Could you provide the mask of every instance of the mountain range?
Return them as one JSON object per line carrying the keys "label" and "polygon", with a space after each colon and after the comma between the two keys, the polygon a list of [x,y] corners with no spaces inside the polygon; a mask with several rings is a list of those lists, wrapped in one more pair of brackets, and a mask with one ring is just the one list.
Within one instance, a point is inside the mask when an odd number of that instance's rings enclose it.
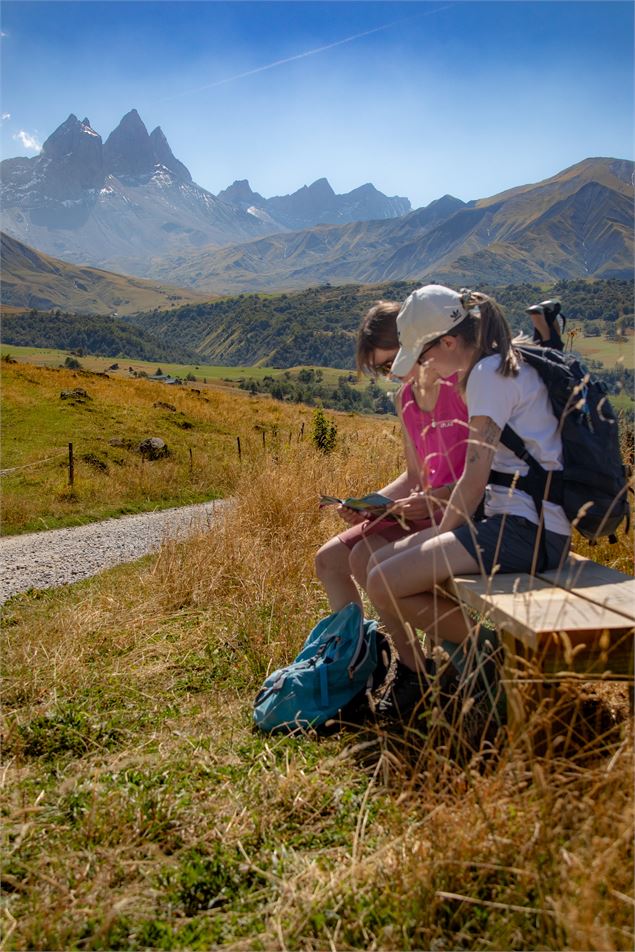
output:
{"label": "mountain range", "polygon": [[345,223],[368,220],[397,218],[408,213],[411,207],[408,198],[385,196],[369,183],[342,195],[337,195],[326,178],[321,178],[309,186],[305,186],[290,195],[274,197],[267,199],[252,191],[247,180],[236,181],[227,189],[219,193],[218,198],[237,206],[278,230],[282,229],[298,230],[326,223]]}
{"label": "mountain range", "polygon": [[216,247],[295,228],[309,228],[324,222],[343,222],[400,216],[411,208],[407,198],[388,198],[368,184],[345,195],[337,195],[324,178],[289,195],[266,199],[251,190],[248,182],[236,182],[217,197],[194,182],[188,169],[174,155],[160,126],[149,132],[135,108],[126,114],[104,142],[85,117],[81,122],[73,113],[46,139],[39,156],[7,159],[0,164],[4,230],[18,240],[68,261],[90,264],[147,277],[152,257],[188,253],[206,246]]}
{"label": "mountain range", "polygon": [[396,280],[436,280],[456,284],[497,286],[525,281],[546,282],[579,277],[632,277],[633,247],[633,161],[608,158],[589,158],[539,183],[514,188],[488,198],[467,202],[448,195],[397,219],[321,226],[172,258],[168,261],[155,260],[147,272],[153,277],[219,293],[300,288],[322,283],[369,283]]}
{"label": "mountain range", "polygon": [[266,198],[253,190],[247,180],[236,181],[216,196],[194,183],[189,170],[176,157],[159,126],[149,133],[135,109],[126,114],[104,142],[88,121],[71,115],[46,141],[38,157],[6,159],[0,166],[4,229],[13,238],[64,261],[103,268],[184,287],[204,296],[266,290],[293,290],[326,283],[337,284],[435,280],[474,285],[554,281],[582,277],[631,277],[633,256],[633,161],[613,158],[588,158],[538,183],[522,185],[486,198],[465,201],[448,194],[413,212],[406,198],[385,196],[369,184],[338,196],[324,178],[289,195]]}

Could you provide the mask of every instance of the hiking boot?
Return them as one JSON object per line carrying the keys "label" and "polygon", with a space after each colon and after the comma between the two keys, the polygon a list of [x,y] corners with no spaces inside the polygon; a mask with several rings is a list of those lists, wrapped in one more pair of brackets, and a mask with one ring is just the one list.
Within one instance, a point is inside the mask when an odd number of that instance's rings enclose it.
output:
{"label": "hiking boot", "polygon": [[379,720],[406,723],[414,710],[429,690],[431,681],[435,673],[435,664],[429,659],[425,659],[425,670],[413,671],[397,659],[393,681],[381,701],[376,705],[375,712]]}

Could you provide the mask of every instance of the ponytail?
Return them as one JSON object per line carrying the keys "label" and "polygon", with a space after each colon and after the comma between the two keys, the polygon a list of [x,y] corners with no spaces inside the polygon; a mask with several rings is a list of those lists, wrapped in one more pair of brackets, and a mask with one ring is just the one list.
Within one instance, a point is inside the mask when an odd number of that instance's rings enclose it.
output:
{"label": "ponytail", "polygon": [[498,372],[504,376],[517,376],[522,357],[513,344],[511,330],[501,308],[495,300],[482,293],[461,289],[463,305],[467,309],[478,309],[480,317],[469,316],[456,328],[457,336],[461,337],[468,343],[476,346],[476,353],[470,370],[478,361],[487,356],[500,355]]}

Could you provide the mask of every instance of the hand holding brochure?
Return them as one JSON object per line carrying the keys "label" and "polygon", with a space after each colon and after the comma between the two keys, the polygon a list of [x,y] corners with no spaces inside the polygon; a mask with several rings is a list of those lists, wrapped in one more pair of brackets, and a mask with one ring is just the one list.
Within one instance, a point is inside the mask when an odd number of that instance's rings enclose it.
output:
{"label": "hand holding brochure", "polygon": [[344,499],[332,496],[322,495],[320,498],[319,508],[323,508],[332,505],[340,505],[353,510],[361,512],[366,512],[372,515],[378,515],[386,511],[387,508],[393,505],[393,500],[379,493],[372,493],[360,498],[351,497]]}

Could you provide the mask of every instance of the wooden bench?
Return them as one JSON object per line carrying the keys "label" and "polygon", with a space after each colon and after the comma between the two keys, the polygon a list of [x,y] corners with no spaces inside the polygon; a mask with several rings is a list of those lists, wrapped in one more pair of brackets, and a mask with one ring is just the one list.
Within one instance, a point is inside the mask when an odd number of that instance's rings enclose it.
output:
{"label": "wooden bench", "polygon": [[633,646],[635,630],[635,578],[572,554],[561,570],[529,575],[495,575],[490,579],[477,576],[466,576],[447,581],[442,588],[443,592],[492,623],[499,633],[505,649],[505,667],[503,679],[507,697],[508,723],[512,732],[521,729],[525,721],[525,706],[523,699],[529,693],[520,689],[520,685],[569,678],[588,680],[621,680],[629,683],[632,706],[633,664]]}

